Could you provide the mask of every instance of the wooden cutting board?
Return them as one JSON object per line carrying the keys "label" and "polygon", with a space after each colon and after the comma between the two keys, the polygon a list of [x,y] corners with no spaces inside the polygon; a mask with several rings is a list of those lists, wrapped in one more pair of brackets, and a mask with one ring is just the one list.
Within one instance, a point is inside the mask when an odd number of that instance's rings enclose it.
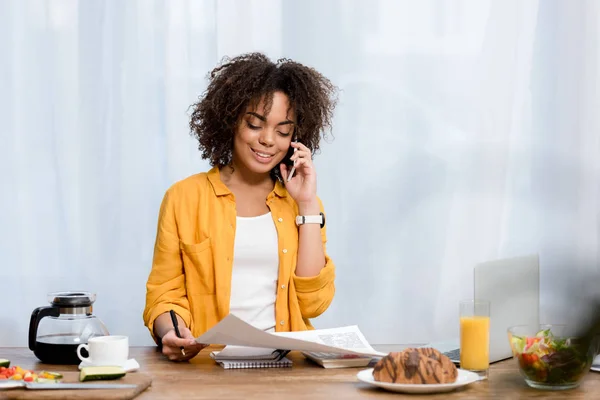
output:
{"label": "wooden cutting board", "polygon": [[[22,388],[5,390],[0,390],[0,399],[45,399],[49,400],[60,399],[67,399],[71,400],[88,399],[93,400],[97,399],[116,400],[125,400],[134,398],[145,390],[150,386],[152,381],[151,377],[145,374],[137,372],[133,372],[118,380],[96,381],[92,381],[89,383],[108,384],[114,383],[125,384],[135,384],[136,388],[112,389],[85,389],[63,390],[52,389],[40,390],[34,390]],[[74,383],[79,382],[79,372],[64,372],[62,382],[67,383]]]}

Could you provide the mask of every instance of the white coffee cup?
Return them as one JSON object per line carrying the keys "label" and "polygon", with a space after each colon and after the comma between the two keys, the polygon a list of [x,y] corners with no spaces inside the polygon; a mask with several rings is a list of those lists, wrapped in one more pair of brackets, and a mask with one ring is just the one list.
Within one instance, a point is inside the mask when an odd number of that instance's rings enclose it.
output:
{"label": "white coffee cup", "polygon": [[[88,344],[80,344],[77,349],[77,354],[80,360],[88,364],[96,366],[121,366],[128,360],[129,352],[128,336],[110,335],[111,336],[103,336],[93,337],[88,340]],[[83,357],[80,350],[85,348],[90,356],[88,357]]]}

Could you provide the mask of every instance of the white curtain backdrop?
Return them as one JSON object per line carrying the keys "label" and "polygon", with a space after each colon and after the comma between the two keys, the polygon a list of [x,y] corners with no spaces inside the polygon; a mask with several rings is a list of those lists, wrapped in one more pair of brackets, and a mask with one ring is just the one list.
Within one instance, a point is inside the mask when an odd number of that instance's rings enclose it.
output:
{"label": "white curtain backdrop", "polygon": [[26,346],[29,317],[33,308],[46,304],[46,292],[61,290],[88,290],[99,294],[94,310],[113,334],[128,334],[134,346],[152,343],[142,321],[146,279],[150,268],[158,208],[165,190],[175,181],[208,169],[188,132],[189,107],[205,89],[207,72],[224,56],[259,50],[274,58],[290,57],[320,70],[342,89],[332,132],[316,159],[320,194],[328,213],[329,252],[337,266],[337,293],[331,308],[314,322],[317,328],[358,324],[372,344],[422,343],[458,334],[457,301],[472,296],[472,268],[476,262],[533,253],[541,254],[542,321],[563,322],[571,316],[591,275],[598,272],[599,251],[600,117],[600,7],[597,1],[471,0],[372,1],[268,0],[152,1],[0,0],[0,299],[0,346]]}

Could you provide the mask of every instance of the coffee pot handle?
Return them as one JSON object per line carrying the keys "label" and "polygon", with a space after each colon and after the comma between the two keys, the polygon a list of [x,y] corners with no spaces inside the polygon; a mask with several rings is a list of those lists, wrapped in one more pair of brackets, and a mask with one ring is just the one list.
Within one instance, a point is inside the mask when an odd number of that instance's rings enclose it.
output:
{"label": "coffee pot handle", "polygon": [[40,322],[42,318],[49,316],[58,317],[60,313],[59,312],[59,307],[48,306],[44,307],[39,307],[34,310],[31,316],[29,328],[29,346],[30,350],[34,351],[38,328]]}

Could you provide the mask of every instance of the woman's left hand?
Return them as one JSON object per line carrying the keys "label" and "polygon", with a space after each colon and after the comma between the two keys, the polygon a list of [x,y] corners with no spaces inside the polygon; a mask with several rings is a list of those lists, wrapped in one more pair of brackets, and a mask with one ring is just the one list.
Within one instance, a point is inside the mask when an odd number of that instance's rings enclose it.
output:
{"label": "woman's left hand", "polygon": [[295,172],[291,180],[288,183],[288,176],[292,168],[282,163],[280,167],[281,174],[288,192],[300,207],[303,204],[311,204],[316,202],[316,172],[312,160],[311,150],[301,143],[292,141],[291,146],[296,149],[291,159],[295,164]]}

